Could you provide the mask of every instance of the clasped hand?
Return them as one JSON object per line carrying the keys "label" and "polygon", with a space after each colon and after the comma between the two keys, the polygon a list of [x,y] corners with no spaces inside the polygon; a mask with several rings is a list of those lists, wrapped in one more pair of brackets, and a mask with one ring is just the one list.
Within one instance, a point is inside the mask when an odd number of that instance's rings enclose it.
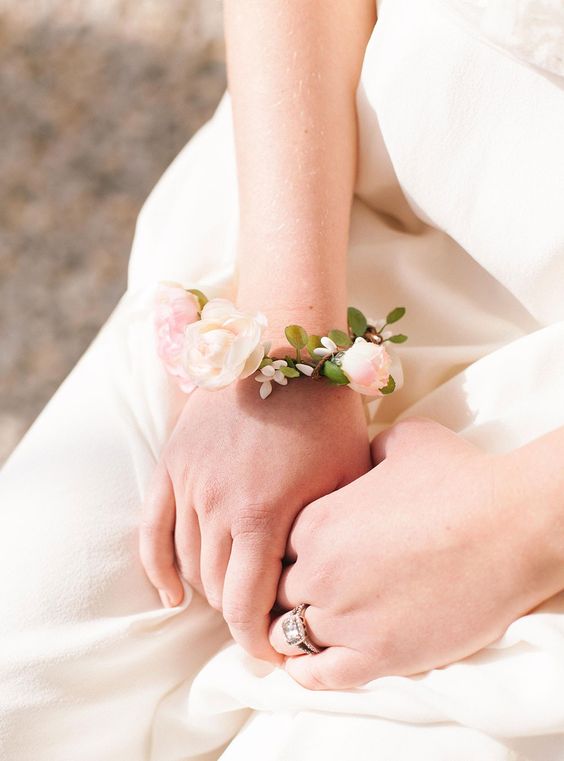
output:
{"label": "clasped hand", "polygon": [[254,656],[281,662],[282,658],[269,644],[268,633],[289,532],[296,516],[305,506],[351,482],[369,470],[371,464],[367,430],[360,396],[345,388],[331,388],[315,383],[296,383],[271,396],[266,404],[257,393],[256,384],[251,379],[214,392],[197,389],[189,396],[175,428],[161,456],[146,497],[140,535],[141,558],[149,579],[157,588],[165,605],[179,605],[184,594],[179,574],[205,595],[211,605],[222,612],[235,640]]}
{"label": "clasped hand", "polygon": [[[512,621],[557,591],[538,554],[530,549],[544,529],[525,506],[529,497],[510,457],[489,455],[438,423],[422,418],[410,418],[394,425],[369,444],[360,397],[346,389],[319,388],[314,384],[298,384],[262,403],[250,382],[212,393],[196,390],[189,398],[158,465],[146,501],[141,534],[141,556],[148,575],[166,605],[178,604],[184,594],[179,574],[205,595],[212,606],[222,612],[235,640],[254,656],[281,662],[294,679],[310,689],[349,688],[383,675],[418,673],[463,658],[498,638]],[[311,639],[324,650],[318,655],[305,655],[285,642],[280,618],[272,618],[272,609],[287,611],[302,602],[307,603],[306,620]]]}

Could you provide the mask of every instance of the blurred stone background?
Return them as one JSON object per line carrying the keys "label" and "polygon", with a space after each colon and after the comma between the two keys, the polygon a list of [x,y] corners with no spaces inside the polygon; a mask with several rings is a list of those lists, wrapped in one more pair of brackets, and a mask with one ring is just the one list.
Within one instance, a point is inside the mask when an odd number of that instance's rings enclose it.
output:
{"label": "blurred stone background", "polygon": [[100,328],[125,288],[126,268],[136,216],[144,199],[165,168],[198,127],[211,115],[225,87],[220,0],[0,0],[0,462],[6,457]]}

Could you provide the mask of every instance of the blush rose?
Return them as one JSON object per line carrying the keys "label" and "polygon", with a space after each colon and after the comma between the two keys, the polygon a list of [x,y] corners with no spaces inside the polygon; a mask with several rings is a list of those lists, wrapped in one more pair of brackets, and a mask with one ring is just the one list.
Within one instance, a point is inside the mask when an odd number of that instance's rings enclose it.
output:
{"label": "blush rose", "polygon": [[264,356],[263,334],[267,324],[266,318],[261,313],[253,314],[242,312],[228,300],[219,298],[209,301],[203,308],[200,320],[186,327],[184,342],[184,368],[187,375],[198,387],[213,390],[224,388],[235,380],[245,378],[257,370]]}
{"label": "blush rose", "polygon": [[179,284],[170,282],[164,282],[159,284],[156,295],[155,326],[157,352],[166,369],[184,392],[189,393],[195,388],[195,384],[188,376],[184,367],[183,358],[185,331],[187,326],[199,320],[199,303],[197,297],[188,291]]}
{"label": "blush rose", "polygon": [[378,344],[367,341],[359,336],[350,348],[345,351],[341,359],[341,369],[349,380],[349,388],[359,393],[372,396],[377,396],[381,395],[380,389],[387,385],[392,363],[392,359],[382,344]]}

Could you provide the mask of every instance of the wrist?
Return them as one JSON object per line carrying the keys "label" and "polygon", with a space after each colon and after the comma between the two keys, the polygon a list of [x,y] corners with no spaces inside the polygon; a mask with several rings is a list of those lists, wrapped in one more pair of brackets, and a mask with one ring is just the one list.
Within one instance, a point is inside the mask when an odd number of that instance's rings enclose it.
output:
{"label": "wrist", "polygon": [[[384,341],[404,342],[408,336],[401,334],[385,337],[384,328],[404,317],[405,307],[397,307],[388,314],[380,327],[371,326],[361,311],[351,307],[343,314],[342,321],[331,327],[324,309],[313,303],[299,309],[287,304],[282,311],[271,305],[267,315],[261,309],[262,304],[241,299],[238,306],[223,298],[209,299],[198,289],[187,289],[177,283],[164,283],[158,288],[155,321],[158,353],[170,374],[177,379],[182,390],[188,392],[196,387],[217,390],[252,375],[261,384],[259,392],[263,399],[268,398],[275,385],[285,386],[305,377],[314,381],[322,378],[334,385],[347,385],[354,391],[371,396],[382,396],[394,392],[397,383],[391,373],[393,360]],[[340,308],[330,303],[330,314],[340,315]],[[303,314],[302,325],[295,320]]]}
{"label": "wrist", "polygon": [[347,329],[347,308],[345,298],[341,299],[340,303],[334,302],[327,305],[325,297],[318,301],[311,295],[306,299],[297,303],[288,297],[282,305],[267,296],[246,298],[244,294],[238,294],[236,301],[239,308],[251,312],[261,312],[267,316],[268,324],[264,335],[266,340],[271,341],[273,346],[280,349],[288,345],[285,335],[286,326],[298,324],[302,326],[308,334],[323,336],[332,328]]}

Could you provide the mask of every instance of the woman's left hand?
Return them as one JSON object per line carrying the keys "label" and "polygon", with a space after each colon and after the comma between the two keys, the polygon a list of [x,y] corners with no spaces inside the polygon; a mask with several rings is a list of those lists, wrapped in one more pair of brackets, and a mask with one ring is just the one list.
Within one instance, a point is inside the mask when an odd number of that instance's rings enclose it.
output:
{"label": "woman's left hand", "polygon": [[409,418],[392,426],[372,442],[375,468],[356,481],[306,507],[297,518],[289,539],[288,557],[295,562],[282,573],[277,604],[285,611],[307,602],[305,617],[311,641],[325,649],[319,655],[304,655],[294,646],[287,646],[279,618],[273,622],[270,636],[274,648],[287,656],[286,669],[294,679],[309,689],[353,688],[383,675],[410,675],[441,666],[470,655],[500,637],[511,622],[563,588],[563,574],[548,546],[546,518],[538,483],[533,488],[511,455],[489,455],[440,424],[424,418]]}

